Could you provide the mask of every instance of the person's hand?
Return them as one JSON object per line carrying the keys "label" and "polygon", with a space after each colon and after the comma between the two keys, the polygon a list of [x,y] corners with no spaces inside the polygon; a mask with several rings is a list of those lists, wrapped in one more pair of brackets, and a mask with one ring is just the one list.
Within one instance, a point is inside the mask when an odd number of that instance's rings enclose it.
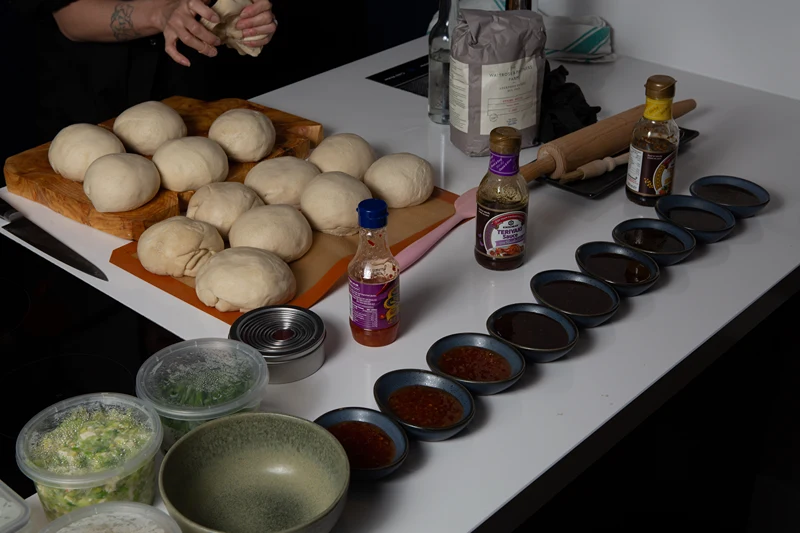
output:
{"label": "person's hand", "polygon": [[220,39],[199,22],[196,18],[197,15],[212,22],[220,22],[219,17],[214,10],[206,5],[209,0],[179,0],[166,22],[163,32],[165,40],[165,51],[176,62],[184,66],[190,66],[189,60],[177,50],[177,40],[209,57],[214,57],[218,54],[216,47],[221,44]]}
{"label": "person's hand", "polygon": [[236,29],[241,30],[245,39],[257,36],[266,36],[262,39],[246,41],[245,45],[255,48],[263,46],[270,42],[277,28],[277,21],[272,12],[272,4],[267,0],[254,0],[254,3],[245,7],[240,14],[240,19],[236,25]]}

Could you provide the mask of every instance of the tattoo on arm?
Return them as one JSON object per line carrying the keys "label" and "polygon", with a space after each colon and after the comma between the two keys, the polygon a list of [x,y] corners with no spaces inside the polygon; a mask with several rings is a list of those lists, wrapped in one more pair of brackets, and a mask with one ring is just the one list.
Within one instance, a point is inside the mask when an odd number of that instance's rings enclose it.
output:
{"label": "tattoo on arm", "polygon": [[140,37],[133,24],[132,15],[134,7],[127,3],[118,3],[115,7],[110,20],[110,27],[114,36],[117,41],[128,41]]}

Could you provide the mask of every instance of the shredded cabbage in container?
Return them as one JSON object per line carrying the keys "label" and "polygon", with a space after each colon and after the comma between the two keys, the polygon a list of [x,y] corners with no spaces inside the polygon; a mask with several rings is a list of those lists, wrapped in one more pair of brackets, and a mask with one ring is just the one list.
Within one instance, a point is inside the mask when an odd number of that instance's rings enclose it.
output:
{"label": "shredded cabbage in container", "polygon": [[[119,468],[144,449],[153,437],[153,429],[130,410],[107,407],[99,409],[78,408],[67,414],[51,431],[41,434],[33,445],[29,458],[33,464],[55,474],[79,476]],[[153,501],[155,490],[155,458],[147,461],[135,471],[123,477],[112,478],[95,487],[79,489],[67,489],[35,483],[45,514],[52,520],[77,508],[108,501],[132,501],[149,504]]]}

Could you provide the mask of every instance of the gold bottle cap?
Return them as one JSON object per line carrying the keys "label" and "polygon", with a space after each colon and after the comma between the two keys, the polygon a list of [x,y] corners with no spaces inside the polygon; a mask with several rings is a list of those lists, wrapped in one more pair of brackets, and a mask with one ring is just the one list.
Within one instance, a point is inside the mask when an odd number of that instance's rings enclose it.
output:
{"label": "gold bottle cap", "polygon": [[675,94],[675,88],[676,80],[670,76],[662,75],[655,75],[648,78],[647,82],[645,85],[646,91],[646,95],[648,98],[659,99],[674,98]]}
{"label": "gold bottle cap", "polygon": [[512,127],[499,127],[494,129],[490,133],[490,150],[496,153],[507,155],[516,154],[520,152],[521,148],[521,135],[518,130]]}

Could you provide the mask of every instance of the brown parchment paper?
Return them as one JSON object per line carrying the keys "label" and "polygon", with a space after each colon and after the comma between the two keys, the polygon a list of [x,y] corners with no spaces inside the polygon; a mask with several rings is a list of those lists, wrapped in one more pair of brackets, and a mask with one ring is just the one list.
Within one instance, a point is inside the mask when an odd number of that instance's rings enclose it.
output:
{"label": "brown parchment paper", "polygon": [[[358,236],[338,237],[314,231],[312,247],[307,254],[289,265],[297,281],[297,297],[289,304],[310,308],[326,294],[346,272],[347,266],[358,245]],[[389,209],[388,234],[392,252],[396,254],[426,234],[455,213],[454,203],[458,196],[450,192],[436,188],[430,198],[421,205],[400,209]],[[197,298],[194,287],[194,278],[189,277],[175,278],[152,274],[142,267],[136,254],[137,242],[131,242],[113,251],[110,260],[112,264],[227,323],[231,324],[242,314],[238,312],[221,312],[204,304]]]}

